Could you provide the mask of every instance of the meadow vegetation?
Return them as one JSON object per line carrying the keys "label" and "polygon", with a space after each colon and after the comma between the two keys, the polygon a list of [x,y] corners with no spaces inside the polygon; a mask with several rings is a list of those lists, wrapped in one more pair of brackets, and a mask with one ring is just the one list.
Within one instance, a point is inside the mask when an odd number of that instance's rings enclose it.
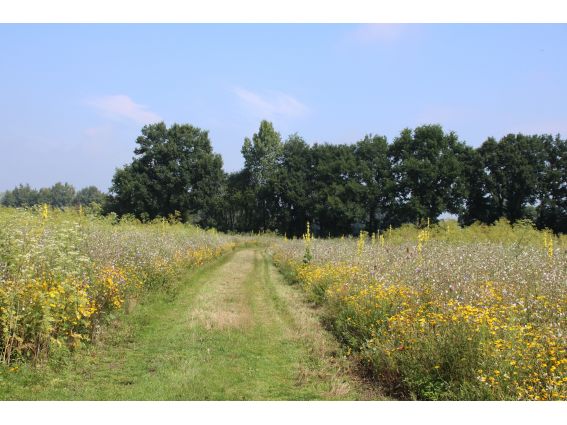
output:
{"label": "meadow vegetation", "polygon": [[[253,237],[232,236],[180,223],[176,215],[142,224],[130,215],[101,217],[80,207],[63,211],[43,205],[27,209],[0,209],[0,365],[6,377],[26,364],[24,376],[52,376],[57,370],[34,372],[28,365],[40,365],[50,358],[70,358],[70,353],[96,339],[121,313],[138,311],[144,318],[134,326],[142,337],[148,328],[139,323],[153,323],[151,303],[140,310],[143,300],[153,293],[176,301],[172,304],[159,302],[155,311],[181,317],[169,343],[163,331],[135,341],[137,350],[124,368],[135,370],[141,387],[132,390],[136,397],[153,397],[142,384],[146,366],[139,365],[147,346],[154,347],[162,334],[166,348],[173,344],[173,335],[189,335],[176,343],[197,359],[204,347],[191,347],[189,341],[205,340],[216,332],[239,335],[242,344],[238,350],[253,349],[259,342],[255,330],[266,328],[274,314],[259,314],[271,308],[282,312],[281,322],[298,323],[301,300],[287,301],[285,308],[269,283],[277,280],[267,265],[268,258],[261,254],[265,273],[260,273],[259,250],[243,252],[219,269],[188,283],[187,288],[180,292],[180,278],[241,245],[259,240],[269,249],[272,260],[292,283],[298,284],[343,349],[380,395],[403,399],[448,400],[567,400],[567,237],[536,229],[529,221],[518,221],[513,225],[503,219],[492,225],[475,224],[462,228],[453,220],[404,226],[379,233],[315,240],[309,227],[301,240],[267,234]],[[239,397],[221,386],[206,394],[172,388],[171,397]],[[269,361],[286,371],[299,360],[292,356],[281,362],[275,356]],[[25,393],[25,386],[14,379],[12,397]],[[341,398],[336,382],[322,397]],[[47,397],[71,396],[41,387]],[[115,398],[121,391],[111,386],[103,397]],[[279,386],[296,378],[286,373]],[[304,340],[298,341],[297,353],[305,351]],[[182,310],[191,311],[190,327]],[[233,370],[235,382],[241,379],[241,371]],[[254,354],[250,368],[261,358]],[[71,381],[76,373],[64,372]],[[159,356],[170,356],[165,347]],[[80,364],[87,354],[75,357]],[[266,376],[270,377],[269,364],[265,364]],[[268,393],[252,397],[270,398]],[[309,332],[321,332],[314,325]],[[219,353],[229,349],[219,345]],[[169,365],[175,376],[175,363]]]}
{"label": "meadow vegetation", "polygon": [[102,324],[117,311],[130,309],[149,290],[167,291],[170,284],[177,275],[188,268],[197,267],[235,247],[237,238],[179,223],[176,216],[143,224],[129,216],[124,216],[119,220],[113,215],[102,217],[88,214],[81,208],[63,211],[42,205],[27,210],[0,208],[0,362],[15,371],[21,361],[38,362],[59,351],[67,351],[95,338]]}
{"label": "meadow vegetation", "polygon": [[551,232],[537,230],[528,222],[518,222],[513,226],[502,220],[492,226],[476,224],[462,229],[454,221],[445,221],[436,225],[406,226],[371,235],[361,231],[359,238],[314,239],[308,230],[302,239],[274,238],[271,247],[275,263],[293,281],[302,286],[314,304],[322,306],[326,324],[364,368],[369,377],[389,394],[398,398],[436,400],[567,400],[567,237],[554,237]]}

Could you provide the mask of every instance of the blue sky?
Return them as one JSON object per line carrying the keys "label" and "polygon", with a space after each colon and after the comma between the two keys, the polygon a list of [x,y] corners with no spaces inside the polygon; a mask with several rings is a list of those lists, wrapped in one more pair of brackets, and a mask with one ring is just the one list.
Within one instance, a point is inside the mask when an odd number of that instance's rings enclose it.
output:
{"label": "blue sky", "polygon": [[158,121],[188,123],[208,130],[215,151],[223,155],[225,171],[233,171],[242,168],[241,148],[244,138],[256,132],[261,119],[270,119],[284,138],[296,131],[309,142],[354,143],[368,133],[385,135],[391,142],[403,128],[438,122],[471,146],[479,146],[488,136],[501,137],[509,132],[567,134],[567,25],[506,24],[494,25],[377,24],[373,25],[320,24],[262,25],[214,24],[172,25],[36,25],[0,24],[0,192],[26,182],[35,187],[49,186],[58,181],[69,182],[79,188],[93,184],[106,191],[116,168],[128,163],[132,158],[135,140],[144,124]]}

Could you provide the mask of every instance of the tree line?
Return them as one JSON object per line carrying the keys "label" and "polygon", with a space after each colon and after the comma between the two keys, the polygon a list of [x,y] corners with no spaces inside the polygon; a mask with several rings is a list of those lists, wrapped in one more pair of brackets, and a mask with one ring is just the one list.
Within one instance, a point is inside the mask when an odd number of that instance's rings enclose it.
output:
{"label": "tree line", "polygon": [[145,221],[177,214],[182,220],[225,231],[273,231],[290,236],[303,234],[308,220],[317,235],[328,236],[356,233],[361,229],[374,232],[405,223],[436,222],[442,213],[455,214],[463,226],[478,221],[489,225],[503,216],[512,223],[524,219],[532,220],[539,228],[549,228],[558,233],[567,233],[567,142],[559,136],[510,134],[498,140],[489,138],[477,148],[468,146],[453,132],[446,133],[440,125],[424,125],[413,129],[405,129],[389,144],[385,136],[369,135],[353,144],[309,144],[296,133],[284,140],[269,121],[262,121],[257,132],[243,141],[244,168],[239,171],[225,174],[221,156],[213,152],[208,132],[193,126],[175,124],[168,128],[162,123],[145,126],[137,140],[132,162],[116,171],[103,207],[106,213],[129,214]]}
{"label": "tree line", "polygon": [[39,204],[48,204],[55,208],[61,208],[80,205],[87,206],[94,204],[101,206],[106,202],[106,195],[94,186],[86,187],[78,191],[71,184],[58,182],[52,186],[38,189],[31,188],[29,184],[23,185],[22,183],[10,191],[6,191],[1,198],[1,204],[10,207],[30,207]]}

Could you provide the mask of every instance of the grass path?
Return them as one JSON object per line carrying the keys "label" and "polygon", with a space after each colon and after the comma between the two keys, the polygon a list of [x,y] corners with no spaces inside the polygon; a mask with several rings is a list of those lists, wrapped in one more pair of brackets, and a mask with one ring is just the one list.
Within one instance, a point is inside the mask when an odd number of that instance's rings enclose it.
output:
{"label": "grass path", "polygon": [[363,399],[377,396],[364,388],[348,371],[348,362],[338,355],[336,342],[322,329],[314,312],[303,302],[301,293],[286,284],[265,253],[259,248],[247,248],[227,255],[195,271],[189,272],[181,281],[174,297],[163,294],[152,295],[121,320],[94,346],[82,350],[70,359],[66,358],[39,369],[25,367],[16,373],[1,372],[0,377],[0,399],[37,400],[275,400]]}

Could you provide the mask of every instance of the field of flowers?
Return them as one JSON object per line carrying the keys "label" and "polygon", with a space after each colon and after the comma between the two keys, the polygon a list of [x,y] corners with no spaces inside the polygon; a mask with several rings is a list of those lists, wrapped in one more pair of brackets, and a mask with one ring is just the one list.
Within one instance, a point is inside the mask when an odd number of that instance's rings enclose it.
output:
{"label": "field of flowers", "polygon": [[511,226],[504,221],[492,226],[475,225],[462,229],[453,221],[420,228],[406,226],[377,235],[361,234],[361,238],[315,239],[308,232],[302,240],[277,239],[271,244],[274,261],[289,278],[303,286],[313,301],[322,307],[329,327],[363,367],[370,377],[392,395],[401,398],[439,400],[567,400],[567,240],[536,230],[528,222]]}
{"label": "field of flowers", "polygon": [[126,219],[119,221],[114,217],[103,218],[85,214],[83,210],[67,211],[52,210],[44,206],[29,210],[0,208],[0,363],[16,369],[19,361],[37,361],[45,358],[55,350],[72,348],[94,337],[104,319],[113,311],[129,308],[146,291],[158,288],[165,290],[179,272],[189,267],[198,266],[226,251],[234,249],[236,238],[177,223],[174,217],[148,224]]}

